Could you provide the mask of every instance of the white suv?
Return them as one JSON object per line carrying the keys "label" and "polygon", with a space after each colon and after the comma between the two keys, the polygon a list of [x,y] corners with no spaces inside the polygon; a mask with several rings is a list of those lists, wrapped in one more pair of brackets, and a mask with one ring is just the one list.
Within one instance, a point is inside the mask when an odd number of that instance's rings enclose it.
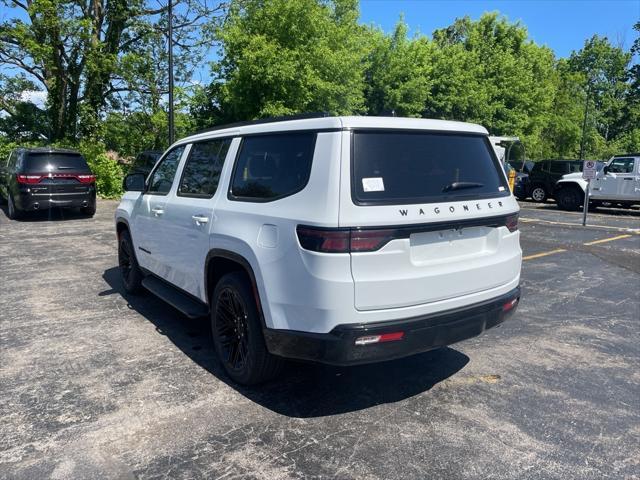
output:
{"label": "white suv", "polygon": [[[599,169],[596,177],[591,183],[589,191],[589,203],[596,206],[606,204],[619,205],[625,207],[630,207],[635,204],[640,204],[640,153],[614,156]],[[560,208],[567,210],[578,210],[583,204],[587,182],[582,178],[582,173],[565,174],[556,184],[554,195]]]}
{"label": "white suv", "polygon": [[210,316],[214,346],[230,378],[244,385],[264,381],[277,373],[283,357],[347,365],[399,358],[470,338],[504,321],[515,309],[520,297],[521,252],[517,227],[518,207],[483,127],[464,123],[420,119],[365,117],[313,117],[225,126],[191,136],[172,144],[145,180],[142,174],[130,174],[125,180],[126,191],[115,215],[119,246],[119,262],[126,291],[133,293],[143,286],[190,317]]}

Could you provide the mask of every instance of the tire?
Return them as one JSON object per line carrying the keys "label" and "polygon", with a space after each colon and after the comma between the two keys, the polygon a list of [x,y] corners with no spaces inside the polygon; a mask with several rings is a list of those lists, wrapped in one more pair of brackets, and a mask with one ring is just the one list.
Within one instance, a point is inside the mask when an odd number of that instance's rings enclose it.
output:
{"label": "tire", "polygon": [[229,377],[236,383],[244,385],[253,385],[265,382],[272,379],[280,373],[284,362],[282,358],[273,355],[268,352],[264,340],[261,321],[251,286],[244,272],[233,272],[223,276],[218,282],[212,295],[210,303],[211,307],[211,327],[214,346],[218,357]]}
{"label": "tire", "polygon": [[536,202],[540,203],[544,203],[548,199],[548,195],[545,188],[544,187],[540,185],[535,185],[537,186],[532,187],[530,194],[531,198]]}
{"label": "tire", "polygon": [[118,249],[118,255],[119,267],[124,288],[127,293],[134,294],[140,292],[142,285],[142,281],[144,276],[137,261],[130,234],[127,230],[123,230],[119,236]]}
{"label": "tire", "polygon": [[96,202],[92,202],[92,203],[85,207],[81,207],[80,210],[81,214],[91,217],[95,216],[96,210]]}
{"label": "tire", "polygon": [[583,202],[584,193],[580,191],[577,187],[570,186],[570,187],[561,188],[556,194],[556,200],[559,208],[569,211],[574,211],[579,210]]}
{"label": "tire", "polygon": [[8,218],[12,220],[20,219],[23,215],[23,211],[16,207],[13,198],[11,194],[9,194],[8,197],[7,201],[8,205],[7,210]]}

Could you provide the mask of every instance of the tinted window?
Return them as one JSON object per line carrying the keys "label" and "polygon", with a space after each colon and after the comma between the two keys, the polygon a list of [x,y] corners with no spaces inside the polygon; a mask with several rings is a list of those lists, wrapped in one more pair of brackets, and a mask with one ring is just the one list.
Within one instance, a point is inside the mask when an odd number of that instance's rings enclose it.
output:
{"label": "tinted window", "polygon": [[235,166],[230,194],[231,197],[264,201],[272,200],[290,195],[299,191],[307,184],[310,173],[315,143],[316,134],[311,131],[301,133],[268,135],[243,138],[241,149]]}
{"label": "tinted window", "polygon": [[166,194],[170,191],[177,168],[185,146],[178,146],[167,153],[157,166],[149,180],[148,192],[162,194]]}
{"label": "tinted window", "polygon": [[582,172],[583,168],[583,162],[571,162],[569,165],[569,170],[571,173],[575,173]]}
{"label": "tinted window", "polygon": [[500,167],[491,155],[490,146],[485,136],[433,133],[355,132],[353,136],[353,195],[355,203],[374,204],[390,204],[425,203],[448,199],[478,198],[509,195],[509,191]]}
{"label": "tinted window", "polygon": [[567,173],[568,171],[568,164],[564,162],[550,162],[550,172],[553,173]]}
{"label": "tinted window", "polygon": [[178,192],[179,196],[211,197],[215,194],[223,164],[231,142],[231,138],[197,143],[193,144],[184,168],[180,185]]}
{"label": "tinted window", "polygon": [[634,158],[615,158],[610,164],[608,168],[608,172],[613,173],[632,173],[634,165]]}
{"label": "tinted window", "polygon": [[58,172],[73,172],[90,173],[90,170],[84,158],[80,154],[68,153],[46,153],[48,152],[39,153],[29,152],[25,157],[23,164],[23,171],[35,173]]}

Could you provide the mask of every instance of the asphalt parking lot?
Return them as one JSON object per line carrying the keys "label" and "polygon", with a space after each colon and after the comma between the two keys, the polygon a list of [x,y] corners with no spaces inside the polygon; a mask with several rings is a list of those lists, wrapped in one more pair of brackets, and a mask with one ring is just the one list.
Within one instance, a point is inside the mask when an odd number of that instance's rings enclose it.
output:
{"label": "asphalt parking lot", "polygon": [[591,213],[589,228],[580,227],[580,214],[558,212],[553,205],[522,203],[520,230],[525,258],[522,277],[523,297],[519,310],[509,322],[477,338],[440,350],[385,364],[346,368],[291,363],[280,380],[257,388],[239,387],[230,383],[214,359],[206,321],[189,321],[153,296],[125,297],[118,277],[113,218],[116,201],[100,201],[94,220],[65,212],[40,212],[26,220],[10,222],[0,211],[0,479],[131,478],[381,479],[640,478],[640,212],[614,210]]}

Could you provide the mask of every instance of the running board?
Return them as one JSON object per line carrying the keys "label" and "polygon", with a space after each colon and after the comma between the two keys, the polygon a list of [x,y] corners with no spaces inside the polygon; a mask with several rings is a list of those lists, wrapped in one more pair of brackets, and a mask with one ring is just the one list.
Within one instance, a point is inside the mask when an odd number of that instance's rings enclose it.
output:
{"label": "running board", "polygon": [[189,318],[192,319],[208,316],[209,311],[206,305],[160,279],[152,275],[147,275],[142,281],[142,285],[149,291],[182,313]]}

